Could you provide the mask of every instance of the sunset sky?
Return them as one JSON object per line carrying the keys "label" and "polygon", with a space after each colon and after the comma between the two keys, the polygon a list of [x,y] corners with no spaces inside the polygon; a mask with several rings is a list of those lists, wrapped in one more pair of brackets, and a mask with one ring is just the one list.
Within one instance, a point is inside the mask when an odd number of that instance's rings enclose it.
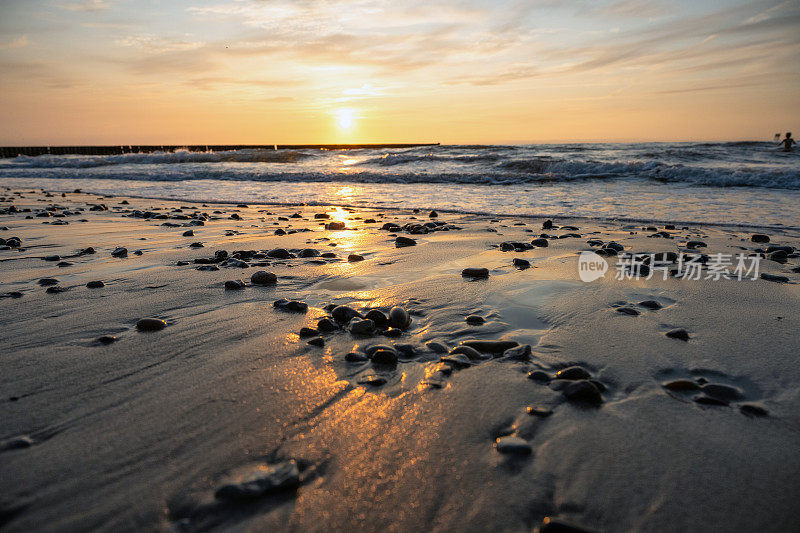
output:
{"label": "sunset sky", "polygon": [[307,0],[207,0],[0,0],[0,145],[59,144],[400,142],[487,143],[604,140],[771,140],[775,132],[800,128],[800,1],[570,0],[419,1]]}

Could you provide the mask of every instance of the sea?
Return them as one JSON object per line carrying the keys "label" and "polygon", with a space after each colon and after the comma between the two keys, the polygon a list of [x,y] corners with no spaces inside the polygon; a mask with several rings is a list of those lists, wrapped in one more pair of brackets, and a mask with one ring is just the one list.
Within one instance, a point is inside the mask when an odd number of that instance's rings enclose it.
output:
{"label": "sea", "polygon": [[800,151],[780,152],[772,142],[686,143],[601,143],[506,145],[439,145],[396,149],[374,148],[336,150],[314,149],[246,149],[215,152],[176,151],[97,156],[22,156],[0,159],[0,186],[61,191],[81,190],[98,194],[192,201],[261,204],[294,204],[375,207],[383,209],[408,208],[499,215],[578,218],[748,226],[800,227]]}

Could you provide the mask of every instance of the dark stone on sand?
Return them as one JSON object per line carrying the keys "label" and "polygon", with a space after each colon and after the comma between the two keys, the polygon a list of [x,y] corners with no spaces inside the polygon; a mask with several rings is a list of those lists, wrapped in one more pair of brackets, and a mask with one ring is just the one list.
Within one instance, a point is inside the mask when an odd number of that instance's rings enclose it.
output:
{"label": "dark stone on sand", "polygon": [[335,322],[334,322],[328,318],[323,318],[318,321],[317,326],[317,330],[324,332],[330,332],[334,331],[338,329],[338,327]]}
{"label": "dark stone on sand", "polygon": [[583,368],[579,366],[570,366],[572,367],[565,368],[561,370],[556,373],[554,379],[569,380],[580,380],[589,379],[591,376],[591,374]]}
{"label": "dark stone on sand", "polygon": [[375,328],[375,324],[369,319],[354,318],[348,322],[348,328],[351,334],[358,335],[369,335],[373,333]]}
{"label": "dark stone on sand", "polygon": [[325,225],[325,229],[327,230],[336,231],[344,230],[345,228],[345,223],[340,221],[334,221]]}
{"label": "dark stone on sand", "polygon": [[531,245],[538,247],[548,247],[549,243],[547,239],[543,238],[536,238],[531,241]]}
{"label": "dark stone on sand", "polygon": [[368,360],[368,358],[365,354],[358,352],[353,351],[345,354],[344,360],[348,362],[364,362]]}
{"label": "dark stone on sand", "polygon": [[390,327],[383,333],[386,337],[395,338],[400,337],[402,334],[402,330],[398,328],[394,328]]}
{"label": "dark stone on sand", "polygon": [[376,327],[381,329],[385,328],[388,324],[389,319],[384,313],[376,309],[372,309],[366,313],[365,318],[371,320]]}
{"label": "dark stone on sand", "polygon": [[278,259],[288,259],[294,256],[285,249],[281,248],[276,249],[270,250],[266,253],[267,257]]}
{"label": "dark stone on sand", "polygon": [[485,319],[482,317],[478,315],[470,315],[465,318],[465,321],[470,325],[481,325],[485,323]]}
{"label": "dark stone on sand", "polygon": [[739,400],[743,398],[743,394],[738,388],[727,385],[715,383],[709,383],[702,386],[701,389],[703,393],[710,397],[727,402]]}
{"label": "dark stone on sand", "polygon": [[683,329],[679,328],[678,329],[674,329],[667,332],[665,334],[667,337],[684,341],[689,341],[690,337],[687,331]]}
{"label": "dark stone on sand", "polygon": [[720,406],[728,406],[729,402],[721,399],[708,396],[704,395],[701,395],[694,398],[694,401],[699,404],[705,405]]}
{"label": "dark stone on sand", "polygon": [[768,257],[770,260],[781,263],[785,263],[787,261],[788,255],[786,251],[782,250],[778,250],[769,254]]}
{"label": "dark stone on sand", "polygon": [[530,345],[526,344],[521,345],[507,349],[502,353],[502,357],[509,360],[513,360],[520,361],[529,360],[532,351]]}
{"label": "dark stone on sand", "polygon": [[318,220],[329,219],[330,217],[328,214],[324,213],[318,213],[314,215],[314,219]]}
{"label": "dark stone on sand", "polygon": [[108,345],[113,343],[117,341],[117,338],[113,336],[107,335],[105,335],[98,338],[97,342],[104,345]]}
{"label": "dark stone on sand", "polygon": [[348,261],[351,262],[356,262],[363,261],[364,257],[358,254],[350,254],[348,257]]}
{"label": "dark stone on sand", "polygon": [[307,341],[307,344],[313,346],[320,347],[324,346],[325,342],[321,337],[314,337]]}
{"label": "dark stone on sand", "polygon": [[364,376],[360,376],[356,382],[361,385],[380,386],[386,384],[387,381],[384,377],[372,374],[369,374]]}
{"label": "dark stone on sand", "polygon": [[374,351],[370,356],[373,364],[378,365],[383,365],[392,366],[397,364],[398,360],[398,355],[396,351],[383,348]]}
{"label": "dark stone on sand", "polygon": [[184,232],[183,232],[182,236],[186,237],[190,237],[194,236],[194,234],[193,230],[188,230]]}
{"label": "dark stone on sand", "polygon": [[56,294],[64,292],[66,292],[68,289],[62,287],[56,286],[51,286],[46,289],[46,293],[52,294]]}
{"label": "dark stone on sand", "polygon": [[407,328],[411,323],[411,319],[408,313],[403,307],[396,306],[391,308],[389,314],[389,325],[394,328],[403,329]]}
{"label": "dark stone on sand", "polygon": [[112,257],[122,258],[127,257],[128,253],[127,249],[123,247],[119,247],[112,251],[111,256],[112,254]]}
{"label": "dark stone on sand", "polygon": [[286,231],[280,228],[275,230],[274,235],[283,236],[281,235],[286,235]]}
{"label": "dark stone on sand", "polygon": [[273,285],[277,283],[277,277],[274,273],[263,271],[256,271],[251,277],[251,283],[258,285]]}
{"label": "dark stone on sand", "polygon": [[246,286],[245,282],[241,280],[229,280],[224,282],[224,288],[227,290],[240,290],[245,288]]}
{"label": "dark stone on sand", "polygon": [[92,289],[102,288],[105,287],[105,283],[102,281],[98,280],[94,280],[87,283],[86,286],[87,288]]}
{"label": "dark stone on sand", "polygon": [[516,268],[523,269],[528,268],[531,266],[529,261],[524,259],[518,258],[514,258],[513,260],[513,264]]}
{"label": "dark stone on sand", "polygon": [[54,278],[43,278],[38,281],[39,285],[44,287],[49,286],[57,285],[58,284],[58,280]]}
{"label": "dark stone on sand", "polygon": [[323,258],[333,258],[337,257],[335,253],[331,252],[325,252],[321,254],[322,259]]}
{"label": "dark stone on sand", "polygon": [[551,377],[547,373],[541,370],[536,370],[529,372],[527,377],[532,380],[544,383],[551,382]]}
{"label": "dark stone on sand", "polygon": [[290,300],[283,298],[274,302],[273,303],[273,307],[286,311],[291,312],[305,313],[308,309],[308,305],[306,303],[294,300]]}
{"label": "dark stone on sand", "polygon": [[356,310],[348,306],[341,305],[334,308],[331,312],[333,319],[340,324],[344,324],[348,323],[351,319],[356,318],[363,318],[363,316]]}
{"label": "dark stone on sand", "polygon": [[566,521],[556,518],[546,517],[541,526],[537,529],[538,533],[593,533],[592,531]]}
{"label": "dark stone on sand", "polygon": [[769,281],[781,283],[785,283],[789,281],[789,278],[785,276],[775,275],[770,274],[766,273],[761,273],[759,278]]}
{"label": "dark stone on sand", "polygon": [[214,265],[204,265],[197,267],[196,270],[201,271],[218,271],[220,270],[218,266]]}
{"label": "dark stone on sand", "polygon": [[8,295],[8,296],[15,299],[21,298],[24,295],[20,292],[16,291],[12,291],[6,294]]}
{"label": "dark stone on sand", "polygon": [[16,436],[0,442],[0,451],[5,451],[28,448],[36,443],[32,438],[26,435]]}
{"label": "dark stone on sand", "polygon": [[430,210],[429,217],[432,218],[436,218],[438,217],[438,213],[434,210],[432,210],[431,212]]}
{"label": "dark stone on sand", "polygon": [[307,337],[319,336],[319,331],[316,329],[305,327],[304,327],[300,329],[299,334],[300,338]]}
{"label": "dark stone on sand", "polygon": [[519,346],[519,343],[515,341],[495,340],[490,340],[470,339],[461,342],[459,346],[466,346],[474,349],[481,353],[496,354],[501,354],[505,351]]}
{"label": "dark stone on sand", "polygon": [[520,455],[530,455],[532,452],[532,448],[530,444],[522,438],[514,436],[504,436],[496,439],[495,446],[498,452],[503,454]]}
{"label": "dark stone on sand", "polygon": [[260,465],[244,476],[241,481],[220,486],[215,492],[215,497],[220,500],[236,502],[245,502],[260,498],[267,495],[296,489],[300,483],[299,470],[297,464],[293,459],[273,465]]}
{"label": "dark stone on sand", "polygon": [[645,308],[653,310],[657,310],[662,308],[662,306],[659,302],[652,300],[647,300],[639,303],[638,305]]}
{"label": "dark stone on sand", "polygon": [[467,357],[472,361],[484,359],[485,357],[477,350],[469,346],[460,345],[454,348],[450,351],[449,355],[463,355]]}
{"label": "dark stone on sand", "polygon": [[741,404],[739,408],[742,413],[749,416],[762,417],[768,416],[768,411],[762,407],[754,404]]}
{"label": "dark stone on sand", "polygon": [[59,261],[61,259],[59,255],[52,255],[50,256],[46,256],[42,258],[46,261],[48,261],[52,262]]}
{"label": "dark stone on sand", "polygon": [[318,257],[320,254],[317,250],[313,249],[303,249],[298,253],[298,257],[303,258],[307,258]]}
{"label": "dark stone on sand", "polygon": [[543,418],[552,415],[553,411],[549,409],[542,407],[532,406],[528,406],[526,410],[529,415],[541,417]]}
{"label": "dark stone on sand", "polygon": [[599,404],[603,401],[599,390],[592,382],[583,380],[584,381],[575,381],[566,386],[562,391],[563,396],[572,402],[580,402],[592,404]]}
{"label": "dark stone on sand", "polygon": [[751,237],[751,241],[755,243],[766,243],[770,242],[770,237],[766,235],[762,234],[753,234]]}
{"label": "dark stone on sand", "polygon": [[542,225],[542,229],[551,229],[553,228],[553,224],[552,220],[548,219],[544,221]]}
{"label": "dark stone on sand", "polygon": [[686,244],[686,248],[693,249],[707,247],[706,243],[702,241],[688,241]]}
{"label": "dark stone on sand", "polygon": [[163,329],[166,327],[167,323],[163,320],[155,318],[142,318],[137,322],[136,326],[138,330],[143,331],[158,331]]}
{"label": "dark stone on sand", "polygon": [[695,381],[684,379],[678,379],[663,384],[663,387],[668,390],[675,391],[695,391],[700,389],[700,387]]}
{"label": "dark stone on sand", "polygon": [[57,267],[63,268],[66,267],[73,266],[73,263],[65,261],[62,261],[57,264]]}
{"label": "dark stone on sand", "polygon": [[444,344],[437,341],[431,341],[426,343],[426,345],[432,352],[437,353],[448,353],[450,349]]}
{"label": "dark stone on sand", "polygon": [[629,315],[632,316],[636,316],[640,314],[637,310],[631,307],[619,307],[621,308],[617,308],[617,312],[623,314]]}
{"label": "dark stone on sand", "polygon": [[398,236],[395,241],[395,246],[399,248],[399,247],[403,247],[414,246],[417,244],[415,240],[407,237],[402,236]]}
{"label": "dark stone on sand", "polygon": [[204,246],[204,244],[200,242],[194,242],[189,245],[190,248],[203,248]]}
{"label": "dark stone on sand", "polygon": [[484,268],[467,268],[462,270],[461,274],[463,277],[476,278],[489,278],[489,273],[488,269]]}
{"label": "dark stone on sand", "polygon": [[455,368],[461,369],[466,368],[472,366],[471,359],[466,355],[459,353],[454,354],[449,354],[440,358],[440,361],[451,365]]}

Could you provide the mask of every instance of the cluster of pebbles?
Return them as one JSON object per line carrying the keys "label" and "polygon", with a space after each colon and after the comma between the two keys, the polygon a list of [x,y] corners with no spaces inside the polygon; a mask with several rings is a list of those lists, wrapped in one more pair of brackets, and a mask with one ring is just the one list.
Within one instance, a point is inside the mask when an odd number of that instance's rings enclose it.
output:
{"label": "cluster of pebbles", "polygon": [[[701,406],[722,407],[737,407],[742,414],[753,417],[768,417],[768,411],[762,406],[754,402],[745,389],[732,383],[734,380],[719,372],[701,371],[689,372],[683,377],[662,380],[661,385],[672,398],[687,402],[691,401]],[[673,372],[665,372],[670,375]]]}

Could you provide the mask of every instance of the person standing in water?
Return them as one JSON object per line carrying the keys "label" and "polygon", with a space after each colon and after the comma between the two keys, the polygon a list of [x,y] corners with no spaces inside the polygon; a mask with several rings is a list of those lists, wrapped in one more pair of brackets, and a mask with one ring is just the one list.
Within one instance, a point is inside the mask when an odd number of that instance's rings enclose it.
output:
{"label": "person standing in water", "polygon": [[788,152],[792,151],[792,146],[796,143],[792,136],[791,132],[787,132],[784,139],[778,143],[778,146],[783,146],[783,152]]}

